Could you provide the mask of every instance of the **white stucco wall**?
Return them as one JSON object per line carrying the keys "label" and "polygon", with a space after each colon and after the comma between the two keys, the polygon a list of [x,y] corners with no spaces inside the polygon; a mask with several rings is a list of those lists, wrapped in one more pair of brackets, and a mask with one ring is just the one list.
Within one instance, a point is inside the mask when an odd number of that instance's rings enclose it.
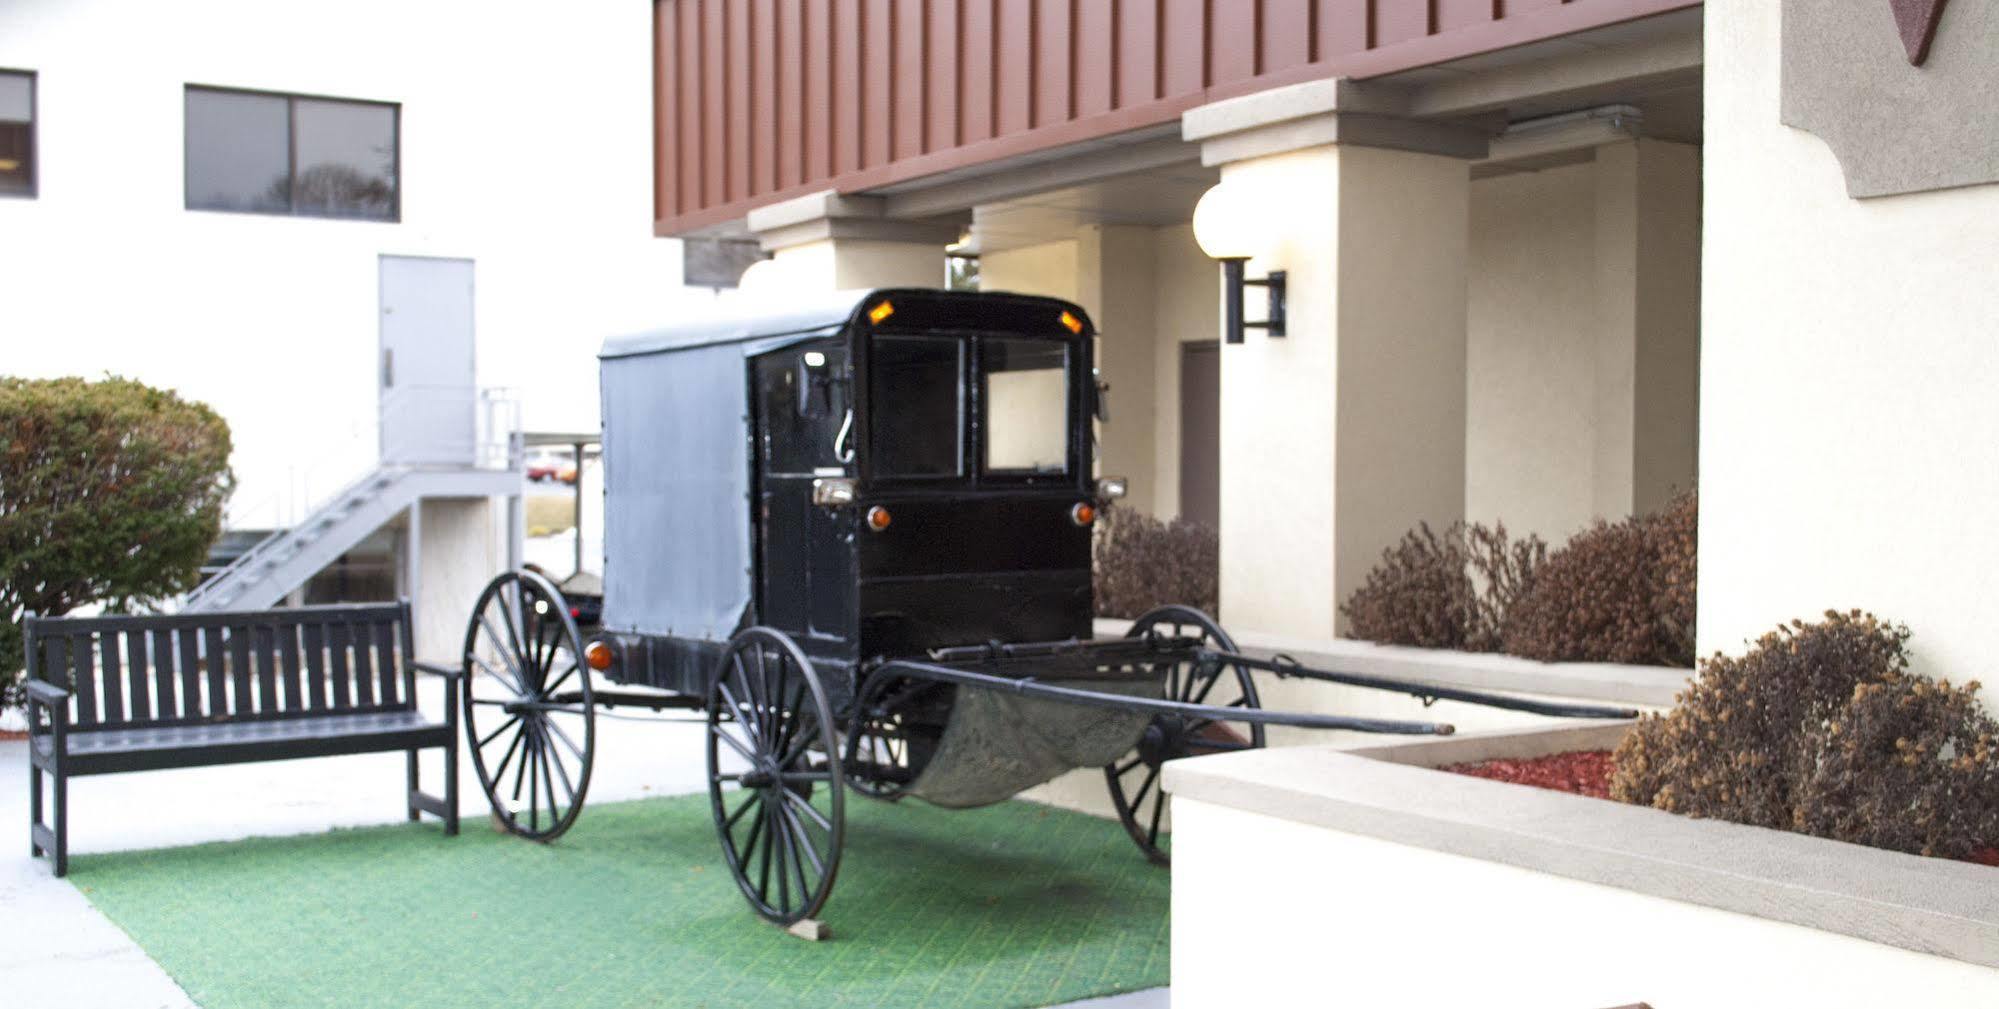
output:
{"label": "white stucco wall", "polygon": [[[416,5],[365,0],[328,12],[231,0],[165,5],[83,0],[17,0],[0,6],[0,65],[38,72],[38,198],[0,200],[0,371],[31,376],[119,374],[175,389],[218,408],[234,428],[239,516],[314,475],[321,494],[372,462],[378,339],[377,256],[387,253],[475,259],[479,383],[519,389],[529,427],[590,430],[597,424],[595,348],[605,335],[658,323],[683,297],[708,298],[680,287],[679,243],[651,237],[650,14],[646,5],[584,5],[561,12],[454,0]],[[401,102],[401,223],[384,223],[186,211],[183,196],[183,87],[189,83]]]}
{"label": "white stucco wall", "polygon": [[1665,1009],[1759,1009],[1773,1005],[1866,1009],[1888,1006],[1971,1009],[1999,1003],[1999,971],[1807,928],[1338,831],[1180,797],[1175,802],[1172,1001],[1175,1007],[1239,1006],[1541,1009],[1620,1006],[1643,1002]]}
{"label": "white stucco wall", "polygon": [[1779,12],[1768,0],[1713,0],[1707,5],[1705,265],[1703,326],[1700,651],[1731,650],[1769,626],[1834,607],[1863,607],[1912,626],[1918,667],[1959,679],[1990,674],[1995,590],[1999,590],[1999,526],[1992,519],[1999,474],[1988,458],[1999,423],[1999,347],[1994,320],[1999,320],[1999,185],[1855,201],[1846,196],[1839,166],[1822,140],[1779,123]]}

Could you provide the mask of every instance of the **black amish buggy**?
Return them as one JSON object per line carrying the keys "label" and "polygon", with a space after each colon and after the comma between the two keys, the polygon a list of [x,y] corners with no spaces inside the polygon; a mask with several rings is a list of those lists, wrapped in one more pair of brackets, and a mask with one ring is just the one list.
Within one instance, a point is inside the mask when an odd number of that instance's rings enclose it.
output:
{"label": "black amish buggy", "polygon": [[688,709],[706,723],[711,806],[726,863],[756,913],[784,925],[819,915],[842,860],[846,792],[888,801],[909,795],[947,808],[991,805],[1072,769],[1101,767],[1122,825],[1149,859],[1167,862],[1161,763],[1182,757],[1263,746],[1266,725],[1444,735],[1451,725],[1263,710],[1252,673],[1312,679],[1560,716],[1635,717],[1632,711],[1545,703],[1249,657],[1203,612],[1172,605],[1140,617],[1122,639],[1092,639],[1091,524],[1119,481],[1093,479],[1092,419],[1102,407],[1092,365],[1094,326],[1078,306],[1042,297],[900,289],[844,293],[781,308],[745,303],[737,313],[607,342],[601,354],[606,533],[602,625],[586,646],[558,589],[533,572],[506,573],[486,586],[466,633],[463,717],[477,772],[500,823],[526,838],[551,841],[574,823],[588,790],[598,708]]}

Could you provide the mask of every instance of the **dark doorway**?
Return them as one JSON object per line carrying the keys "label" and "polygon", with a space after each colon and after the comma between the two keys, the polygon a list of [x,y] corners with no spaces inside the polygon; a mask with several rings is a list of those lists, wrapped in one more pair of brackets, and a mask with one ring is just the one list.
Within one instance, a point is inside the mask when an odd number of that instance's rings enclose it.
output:
{"label": "dark doorway", "polygon": [[1218,527],[1219,512],[1219,344],[1215,340],[1182,343],[1180,378],[1180,512],[1183,517]]}

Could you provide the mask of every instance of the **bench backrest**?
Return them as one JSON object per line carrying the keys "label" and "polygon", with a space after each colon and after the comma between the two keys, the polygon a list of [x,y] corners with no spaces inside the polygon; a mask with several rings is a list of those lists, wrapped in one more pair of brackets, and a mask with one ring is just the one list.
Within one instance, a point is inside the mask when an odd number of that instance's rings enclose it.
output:
{"label": "bench backrest", "polygon": [[409,605],[403,603],[314,606],[246,612],[71,618],[28,618],[24,623],[28,676],[71,690],[70,726],[82,730],[271,719],[363,711],[407,710],[415,707]]}

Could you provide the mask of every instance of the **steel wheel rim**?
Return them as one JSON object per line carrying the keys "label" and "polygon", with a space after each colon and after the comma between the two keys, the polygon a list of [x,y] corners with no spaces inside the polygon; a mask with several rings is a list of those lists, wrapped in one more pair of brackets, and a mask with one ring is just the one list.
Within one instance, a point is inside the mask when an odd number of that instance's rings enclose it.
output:
{"label": "steel wheel rim", "polygon": [[[709,688],[707,754],[711,807],[724,857],[742,894],[760,916],[784,926],[819,914],[831,892],[844,846],[844,789],[835,727],[823,687],[808,659],[788,637],[762,627],[738,633],[721,659]],[[814,760],[815,749],[824,757],[823,767]]]}
{"label": "steel wheel rim", "polygon": [[559,590],[533,572],[509,572],[490,582],[475,604],[464,649],[463,717],[474,767],[498,823],[511,833],[537,841],[551,841],[571,828],[584,803],[594,758],[594,707],[590,677],[581,660],[582,640]]}
{"label": "steel wheel rim", "polygon": [[[1132,840],[1155,864],[1170,865],[1170,844],[1160,831],[1169,800],[1160,781],[1163,763],[1182,757],[1264,747],[1265,730],[1261,724],[1202,721],[1189,723],[1176,716],[1161,715],[1148,725],[1137,752],[1120,758],[1104,768],[1109,791],[1120,820]],[[1252,708],[1261,706],[1250,670],[1238,664],[1220,663],[1205,671],[1193,662],[1176,662],[1167,671],[1164,686],[1166,699]],[[1127,631],[1127,637],[1141,637],[1149,633],[1200,638],[1203,645],[1216,651],[1236,652],[1235,643],[1209,615],[1188,606],[1165,606],[1145,614]]]}

